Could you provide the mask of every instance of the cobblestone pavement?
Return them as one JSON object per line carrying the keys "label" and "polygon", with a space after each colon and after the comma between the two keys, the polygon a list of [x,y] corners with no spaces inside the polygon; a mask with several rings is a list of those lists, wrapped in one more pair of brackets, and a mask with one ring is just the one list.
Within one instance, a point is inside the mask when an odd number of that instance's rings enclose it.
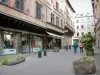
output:
{"label": "cobblestone pavement", "polygon": [[37,55],[33,55],[29,56],[26,57],[26,61],[23,63],[13,66],[4,66],[0,65],[0,75],[74,75],[73,69],[73,65],[72,62],[81,57],[83,56],[78,52],[79,53],[75,54],[74,55],[73,50],[65,51],[66,50],[62,50],[59,52],[48,52],[48,56],[43,56],[42,58],[38,58]]}

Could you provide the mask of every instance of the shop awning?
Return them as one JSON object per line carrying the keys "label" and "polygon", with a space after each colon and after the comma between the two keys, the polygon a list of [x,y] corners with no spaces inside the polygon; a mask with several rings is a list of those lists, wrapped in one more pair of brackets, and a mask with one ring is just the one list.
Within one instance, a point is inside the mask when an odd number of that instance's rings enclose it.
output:
{"label": "shop awning", "polygon": [[64,37],[53,33],[47,32],[47,34],[48,34],[52,37],[61,38]]}

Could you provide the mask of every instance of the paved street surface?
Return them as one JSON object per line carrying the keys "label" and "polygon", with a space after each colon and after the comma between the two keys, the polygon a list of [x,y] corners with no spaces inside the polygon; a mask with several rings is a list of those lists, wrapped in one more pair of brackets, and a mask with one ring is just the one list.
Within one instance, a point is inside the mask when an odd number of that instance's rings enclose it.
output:
{"label": "paved street surface", "polygon": [[77,59],[83,56],[80,55],[80,53],[75,54],[74,55],[73,50],[65,51],[66,50],[62,50],[59,52],[50,52],[49,51],[48,56],[44,57],[44,56],[41,58],[37,58],[37,55],[33,55],[29,56],[26,58],[26,62],[13,66],[4,66],[0,65],[0,75],[74,75],[72,62]]}
{"label": "paved street surface", "polygon": [[96,66],[97,72],[93,75],[100,75],[100,50],[96,50],[95,53],[94,57],[96,62]]}

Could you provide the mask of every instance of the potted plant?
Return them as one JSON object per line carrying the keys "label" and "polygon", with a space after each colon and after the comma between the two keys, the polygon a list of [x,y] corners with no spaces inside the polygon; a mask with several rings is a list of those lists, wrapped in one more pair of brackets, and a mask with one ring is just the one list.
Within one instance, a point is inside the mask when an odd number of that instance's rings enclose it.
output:
{"label": "potted plant", "polygon": [[86,33],[83,37],[82,35],[81,41],[84,45],[85,51],[86,49],[86,53],[89,57],[90,56],[94,55],[94,51],[93,46],[95,42],[94,38],[93,37],[89,31],[88,33]]}
{"label": "potted plant", "polygon": [[54,42],[54,47],[53,51],[55,52],[59,52],[59,48],[57,44],[55,43]]}

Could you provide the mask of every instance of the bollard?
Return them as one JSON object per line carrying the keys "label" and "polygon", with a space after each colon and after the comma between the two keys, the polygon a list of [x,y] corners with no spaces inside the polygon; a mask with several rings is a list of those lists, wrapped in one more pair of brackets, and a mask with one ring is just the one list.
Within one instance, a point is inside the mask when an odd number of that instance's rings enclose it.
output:
{"label": "bollard", "polygon": [[38,53],[38,58],[41,58],[42,56],[42,50],[39,50]]}
{"label": "bollard", "polygon": [[44,49],[44,56],[47,56],[47,51],[48,50]]}
{"label": "bollard", "polygon": [[69,49],[71,50],[71,45],[69,45]]}

